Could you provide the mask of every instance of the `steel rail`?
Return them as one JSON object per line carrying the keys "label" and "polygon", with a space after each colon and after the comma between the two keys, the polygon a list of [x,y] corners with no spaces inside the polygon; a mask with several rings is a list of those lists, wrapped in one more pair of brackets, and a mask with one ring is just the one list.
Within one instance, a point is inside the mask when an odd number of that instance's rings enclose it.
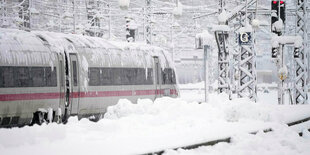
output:
{"label": "steel rail", "polygon": [[[178,147],[174,148],[168,148],[157,151],[145,153],[141,155],[160,155],[164,153],[165,153],[166,150],[174,150],[183,149],[187,150],[191,149],[195,149],[202,146],[212,146],[221,142],[225,142],[230,143],[231,141],[231,137],[225,137],[227,138],[222,138],[215,140],[208,141],[200,143],[183,146]],[[296,125],[301,124],[305,122],[310,121],[310,116],[299,120],[290,122],[291,123],[285,123],[290,127]],[[263,130],[263,132],[268,133],[273,131],[272,128],[267,128]],[[251,132],[248,134],[256,134],[260,131],[253,131],[255,132]],[[301,136],[302,136],[302,132],[297,133]],[[310,129],[307,130],[310,131]]]}

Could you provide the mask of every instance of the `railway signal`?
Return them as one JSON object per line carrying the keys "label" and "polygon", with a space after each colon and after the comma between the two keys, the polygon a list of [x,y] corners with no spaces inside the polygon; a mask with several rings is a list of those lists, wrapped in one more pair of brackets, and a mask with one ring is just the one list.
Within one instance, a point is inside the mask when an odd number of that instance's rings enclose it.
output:
{"label": "railway signal", "polygon": [[272,58],[277,58],[278,54],[278,48],[273,47],[272,50],[272,55],[271,53]]}
{"label": "railway signal", "polygon": [[[281,0],[282,1],[277,0],[273,0],[272,2],[271,0],[271,11],[272,15],[271,20],[271,26],[272,28],[274,24],[281,19],[284,24],[285,22],[285,11],[286,5],[285,1]],[[280,33],[275,31],[277,30],[272,29],[272,32],[278,34]]]}

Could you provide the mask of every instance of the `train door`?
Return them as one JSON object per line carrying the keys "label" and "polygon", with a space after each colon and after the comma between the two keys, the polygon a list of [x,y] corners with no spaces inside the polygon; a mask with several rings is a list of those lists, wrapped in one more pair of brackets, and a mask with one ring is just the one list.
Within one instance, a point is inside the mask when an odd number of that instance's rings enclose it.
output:
{"label": "train door", "polygon": [[71,91],[70,95],[71,101],[71,115],[76,115],[78,113],[79,101],[79,93],[80,95],[79,88],[79,77],[78,60],[76,54],[70,54],[70,63],[71,85]]}
{"label": "train door", "polygon": [[60,96],[60,106],[59,106],[62,110],[65,106],[65,68],[63,56],[60,52],[58,56],[59,60],[59,65],[58,69],[59,68],[58,72],[59,72],[58,76],[59,80]]}
{"label": "train door", "polygon": [[159,59],[158,57],[154,57],[154,61],[155,77],[155,98],[161,97],[161,81],[162,83],[161,78],[161,68],[160,64]]}

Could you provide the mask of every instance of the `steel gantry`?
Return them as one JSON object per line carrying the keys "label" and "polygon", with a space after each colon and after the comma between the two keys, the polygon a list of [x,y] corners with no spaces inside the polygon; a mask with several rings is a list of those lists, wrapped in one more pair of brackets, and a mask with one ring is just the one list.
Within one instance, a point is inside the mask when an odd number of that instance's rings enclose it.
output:
{"label": "steel gantry", "polygon": [[307,103],[308,97],[307,93],[307,89],[308,63],[308,54],[306,50],[307,50],[307,14],[307,0],[297,0],[296,9],[296,34],[301,36],[303,39],[303,44],[299,51],[299,54],[294,54],[295,73],[295,77],[294,81],[295,89],[294,93],[295,97],[295,104],[303,104]]}

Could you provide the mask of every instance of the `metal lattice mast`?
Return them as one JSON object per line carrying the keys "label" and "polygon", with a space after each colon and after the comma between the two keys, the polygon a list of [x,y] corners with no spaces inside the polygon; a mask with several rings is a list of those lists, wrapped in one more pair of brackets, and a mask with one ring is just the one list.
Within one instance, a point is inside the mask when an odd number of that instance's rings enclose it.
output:
{"label": "metal lattice mast", "polygon": [[[218,47],[218,72],[219,76],[218,81],[218,92],[220,93],[224,92],[228,93],[229,89],[230,89],[229,66],[229,57],[228,42],[228,38],[229,34],[227,30],[220,29],[215,31],[215,37]],[[219,3],[219,10],[220,14],[219,17],[225,15],[226,15],[226,13],[224,7],[224,0],[220,0]],[[227,26],[227,19],[223,20],[225,21],[220,21],[219,19],[219,24],[223,26]]]}
{"label": "metal lattice mast", "polygon": [[253,44],[249,45],[242,45],[239,57],[239,77],[238,96],[241,97],[248,97],[254,100],[256,100],[256,76],[255,72],[256,68],[255,61],[255,53]]}
{"label": "metal lattice mast", "polygon": [[241,35],[246,35],[248,39],[250,39],[253,41],[248,41],[247,45],[246,43],[241,45],[241,49],[239,55],[239,76],[238,89],[237,91],[238,97],[247,97],[256,101],[257,97],[256,78],[256,64],[255,59],[256,55],[254,47],[254,43],[253,39],[247,36],[254,36],[254,32],[252,28],[248,23],[247,21],[248,17],[247,8],[247,0],[246,1],[245,14],[244,18],[245,17],[244,21],[245,27],[243,27],[239,30],[240,34],[240,40],[243,36]]}
{"label": "metal lattice mast", "polygon": [[239,14],[235,19],[234,18],[235,22],[230,22],[235,24],[231,26],[234,28],[233,29],[232,36],[234,36],[232,40],[231,45],[233,47],[233,51],[231,51],[232,55],[231,53],[230,71],[230,91],[229,96],[230,94],[230,99],[232,99],[232,94],[237,92],[238,90],[238,81],[239,69],[238,65],[239,63],[239,57],[240,48],[238,40],[239,39],[239,35],[238,31],[242,26],[242,16],[240,12],[239,13]]}
{"label": "metal lattice mast", "polygon": [[152,36],[151,21],[152,23],[151,19],[152,21],[151,16],[152,11],[151,4],[151,0],[146,0],[146,8],[145,15],[146,19],[145,32],[146,34],[145,35],[146,43],[148,44],[152,44]]}
{"label": "metal lattice mast", "polygon": [[218,89],[219,93],[226,92],[229,90],[229,79],[230,81],[229,74],[229,55],[228,46],[226,45],[228,42],[228,32],[226,31],[215,31],[215,37],[217,42],[218,48],[218,71],[219,75],[218,84]]}
{"label": "metal lattice mast", "polygon": [[300,49],[300,50],[299,56],[294,58],[295,70],[295,77],[294,81],[295,89],[295,103],[298,104],[303,104],[307,103],[308,98],[307,91],[307,77],[308,67],[307,69],[308,63],[308,55],[306,50],[307,48],[307,10],[306,12],[307,6],[307,0],[297,0],[296,17],[296,34],[302,36],[303,40],[303,45]]}

